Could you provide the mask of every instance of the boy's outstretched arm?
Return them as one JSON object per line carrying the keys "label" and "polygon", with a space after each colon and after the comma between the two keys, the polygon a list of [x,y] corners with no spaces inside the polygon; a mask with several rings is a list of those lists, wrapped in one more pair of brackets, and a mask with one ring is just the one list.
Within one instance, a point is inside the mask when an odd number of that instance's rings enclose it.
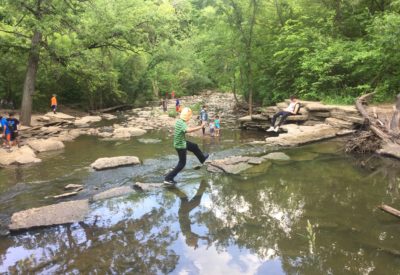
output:
{"label": "boy's outstretched arm", "polygon": [[205,122],[202,122],[202,124],[200,126],[188,128],[186,131],[186,133],[188,133],[196,131],[201,129],[205,127]]}

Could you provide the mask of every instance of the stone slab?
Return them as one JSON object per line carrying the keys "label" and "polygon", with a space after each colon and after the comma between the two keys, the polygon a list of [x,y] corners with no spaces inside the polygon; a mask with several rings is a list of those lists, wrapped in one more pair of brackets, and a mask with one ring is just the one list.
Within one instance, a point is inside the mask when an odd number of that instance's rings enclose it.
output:
{"label": "stone slab", "polygon": [[134,165],[140,164],[140,161],[138,157],[132,156],[119,156],[117,157],[112,157],[100,158],[93,162],[90,166],[96,170],[101,170],[119,167],[121,166],[125,166]]}
{"label": "stone slab", "polygon": [[89,210],[88,200],[79,200],[75,201],[64,202],[60,203],[26,210],[18,212],[13,214],[11,218],[11,223],[9,226],[10,231],[16,230],[27,229],[37,227],[48,226],[71,223],[83,221]]}

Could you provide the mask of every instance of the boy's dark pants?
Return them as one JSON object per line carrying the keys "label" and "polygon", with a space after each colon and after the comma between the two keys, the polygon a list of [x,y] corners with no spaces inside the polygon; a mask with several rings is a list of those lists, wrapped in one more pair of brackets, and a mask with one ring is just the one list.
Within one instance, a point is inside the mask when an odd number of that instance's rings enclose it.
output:
{"label": "boy's dark pants", "polygon": [[281,120],[279,121],[278,126],[281,126],[284,121],[285,121],[287,117],[291,115],[292,113],[285,111],[281,111],[277,113],[272,117],[272,119],[271,123],[274,128],[276,120],[279,116],[282,116]]}
{"label": "boy's dark pants", "polygon": [[176,175],[185,167],[186,163],[187,151],[189,151],[195,154],[195,155],[202,164],[206,159],[204,155],[200,149],[197,144],[187,141],[187,148],[185,149],[176,149],[177,153],[178,153],[179,161],[176,167],[169,173],[165,176],[166,181],[167,180],[173,180]]}

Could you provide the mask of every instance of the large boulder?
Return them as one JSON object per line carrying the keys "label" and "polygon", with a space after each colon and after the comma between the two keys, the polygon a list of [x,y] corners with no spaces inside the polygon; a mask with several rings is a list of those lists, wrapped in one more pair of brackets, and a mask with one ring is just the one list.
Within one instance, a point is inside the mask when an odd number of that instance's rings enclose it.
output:
{"label": "large boulder", "polygon": [[113,168],[123,166],[135,165],[140,164],[140,161],[138,157],[132,156],[119,156],[117,157],[110,157],[100,158],[98,159],[90,165],[93,169],[97,170],[101,170]]}
{"label": "large boulder", "polygon": [[42,152],[58,150],[62,149],[65,147],[63,143],[59,140],[55,139],[51,138],[53,139],[37,139],[29,140],[27,143],[31,148],[38,152]]}
{"label": "large boulder", "polygon": [[74,125],[78,127],[88,127],[90,124],[101,121],[102,118],[99,116],[86,116],[79,119],[75,120]]}
{"label": "large boulder", "polygon": [[110,189],[100,193],[93,196],[93,201],[95,201],[107,199],[120,196],[126,195],[131,193],[134,191],[131,187],[127,186],[120,186],[122,187],[118,187]]}
{"label": "large boulder", "polygon": [[0,165],[5,166],[13,164],[22,164],[37,163],[41,162],[41,159],[37,158],[34,151],[29,147],[28,146],[24,146],[20,148],[14,148],[10,151],[7,151],[3,149],[0,149]]}
{"label": "large boulder", "polygon": [[78,222],[83,221],[89,210],[88,200],[80,200],[76,201],[72,201],[55,204],[37,208],[34,208],[18,212],[13,214],[11,218],[11,223],[9,226],[9,230],[16,230],[27,229],[35,227],[48,226],[55,225]]}

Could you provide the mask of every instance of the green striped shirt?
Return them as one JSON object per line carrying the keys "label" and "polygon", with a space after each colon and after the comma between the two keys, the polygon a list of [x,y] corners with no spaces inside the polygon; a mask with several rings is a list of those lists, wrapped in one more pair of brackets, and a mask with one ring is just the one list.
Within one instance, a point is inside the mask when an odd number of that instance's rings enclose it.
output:
{"label": "green striped shirt", "polygon": [[186,149],[186,143],[185,134],[187,129],[187,125],[184,120],[180,119],[178,119],[175,125],[174,138],[174,147],[178,149]]}

